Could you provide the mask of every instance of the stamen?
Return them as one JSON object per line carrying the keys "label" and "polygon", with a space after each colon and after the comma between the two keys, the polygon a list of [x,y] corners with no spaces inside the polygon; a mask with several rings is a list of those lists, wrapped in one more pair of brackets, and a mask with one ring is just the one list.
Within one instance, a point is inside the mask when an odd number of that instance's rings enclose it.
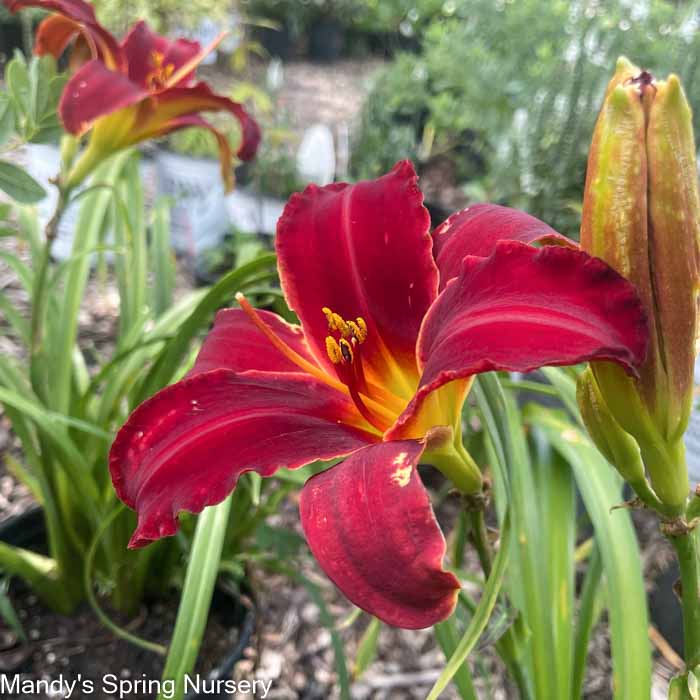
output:
{"label": "stamen", "polygon": [[239,292],[235,296],[236,300],[254,324],[282,354],[306,372],[316,377],[322,381],[336,388],[342,387],[341,391],[346,388],[345,385],[334,381],[325,373],[301,356],[289,346],[270,329],[260,317],[256,310],[252,307],[243,294]]}
{"label": "stamen", "polygon": [[171,63],[164,65],[165,55],[158,51],[152,51],[150,59],[153,70],[147,76],[146,80],[147,86],[151,89],[159,89],[163,87],[173,74],[175,70],[175,66]]}
{"label": "stamen", "polygon": [[163,87],[171,87],[175,85],[195,70],[200,63],[228,36],[228,31],[223,31],[208,45],[204,47],[201,51],[184,64],[175,72],[171,75],[167,84]]}
{"label": "stamen", "polygon": [[329,358],[333,364],[338,364],[343,361],[341,349],[336,339],[331,336],[327,336],[325,340],[326,346],[326,351]]}
{"label": "stamen", "polygon": [[368,334],[366,322],[360,316],[354,321],[348,321],[347,324],[351,331],[352,335],[360,344],[365,342]]}
{"label": "stamen", "polygon": [[323,307],[322,311],[326,317],[329,332],[337,331],[341,333],[342,337],[349,338],[353,335],[349,323],[345,321],[342,316],[334,312],[329,307]]}
{"label": "stamen", "polygon": [[[257,312],[250,304],[243,294],[239,292],[235,297],[242,309],[253,323],[278,350],[300,368],[320,381],[346,395],[350,396],[361,414],[374,428],[383,432],[395,421],[395,415],[382,405],[367,396],[362,399],[355,387],[350,387],[343,381],[336,380],[329,374],[307,360],[291,348],[268,327]],[[340,346],[340,342],[336,341],[340,358],[338,372],[343,366],[343,372],[351,368],[346,368]],[[327,340],[326,345],[328,350],[329,344]]]}

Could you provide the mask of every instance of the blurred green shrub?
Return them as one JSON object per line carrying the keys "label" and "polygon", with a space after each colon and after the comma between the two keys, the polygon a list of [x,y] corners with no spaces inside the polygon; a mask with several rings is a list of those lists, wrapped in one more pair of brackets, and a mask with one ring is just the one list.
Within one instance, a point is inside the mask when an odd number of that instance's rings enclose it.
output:
{"label": "blurred green shrub", "polygon": [[298,172],[295,157],[298,138],[285,121],[277,115],[264,127],[265,138],[262,142],[255,161],[248,165],[249,181],[258,192],[277,197],[281,199],[286,199],[294,193],[303,189],[307,183],[301,177]]}
{"label": "blurred green shrub", "polygon": [[275,20],[287,26],[295,33],[302,33],[310,22],[321,16],[332,16],[338,18],[347,26],[366,33],[380,33],[401,32],[407,35],[419,34],[428,21],[441,17],[449,17],[455,14],[458,5],[452,0],[241,0],[241,6],[252,16]]}
{"label": "blurred green shrub", "polygon": [[139,20],[145,20],[154,31],[166,33],[175,29],[194,29],[204,18],[216,21],[223,19],[232,8],[232,3],[218,0],[169,0],[113,0],[93,0],[99,19],[110,29],[121,32]]}
{"label": "blurred green shrub", "polygon": [[[219,159],[219,147],[215,137],[210,131],[200,128],[188,128],[174,132],[163,139],[163,143],[168,150],[193,157],[198,158]],[[209,119],[228,139],[234,153],[240,140],[240,132],[238,126],[230,119]]]}
{"label": "blurred green shrub", "polygon": [[412,158],[421,168],[439,155],[453,163],[456,182],[471,195],[522,207],[571,235],[577,228],[576,208],[581,199],[587,150],[606,79],[618,55],[625,54],[637,63],[662,74],[672,70],[680,74],[694,107],[700,102],[700,95],[695,88],[700,45],[698,1],[671,3],[664,0],[597,2],[591,0],[540,2],[536,0],[505,1],[483,0],[453,0],[449,17],[443,12],[423,29],[421,51],[402,54],[379,76],[365,107],[351,166],[354,177],[374,177],[386,170],[399,158]]}

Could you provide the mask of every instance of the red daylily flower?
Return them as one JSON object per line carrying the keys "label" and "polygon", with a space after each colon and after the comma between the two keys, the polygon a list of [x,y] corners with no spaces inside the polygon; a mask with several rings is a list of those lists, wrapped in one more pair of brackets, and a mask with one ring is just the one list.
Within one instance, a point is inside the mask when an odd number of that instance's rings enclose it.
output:
{"label": "red daylily flower", "polygon": [[[138,512],[138,525],[130,543],[134,548],[176,531],[178,511],[196,512],[227,497],[245,470],[269,477],[282,467],[295,468],[316,461],[346,456],[344,461],[310,479],[300,495],[301,520],[310,548],[326,573],[352,602],[393,626],[423,628],[450,616],[460,582],[441,567],[446,545],[416,468],[420,461],[436,465],[466,494],[481,489],[481,474],[461,446],[461,408],[473,374],[493,370],[529,371],[541,366],[572,364],[592,359],[612,360],[632,373],[646,355],[647,323],[634,288],[603,262],[577,249],[575,244],[525,213],[491,205],[476,205],[454,216],[430,235],[429,220],[411,163],[403,162],[375,181],[308,188],[290,199],[277,227],[277,250],[283,291],[302,324],[291,326],[272,313],[255,310],[239,295],[242,309],[221,310],[190,374],[138,407],[117,436],[110,455],[110,471],[119,497]],[[532,247],[534,241],[562,244]]]}
{"label": "red daylily flower", "polygon": [[[96,20],[93,8],[83,0],[9,0],[8,7],[13,10],[31,6],[43,8],[57,12],[43,21],[39,32],[38,51],[59,56],[76,35],[82,43],[73,47],[73,53],[92,57],[81,64],[65,86],[59,106],[59,114],[66,130],[77,137],[91,131],[89,144],[69,177],[69,185],[76,186],[103,159],[114,152],[151,138],[163,136],[176,130],[194,126],[208,129],[215,135],[219,146],[222,174],[227,190],[232,187],[232,153],[227,137],[200,116],[201,111],[227,111],[237,118],[241,128],[241,140],[237,155],[242,160],[253,159],[260,141],[260,129],[242,105],[213,92],[206,83],[195,81],[195,70],[203,58],[222,40],[223,34],[203,50],[197,42],[180,39],[172,41],[151,31],[144,22],[137,23],[120,44]],[[85,44],[90,52],[82,51]]]}

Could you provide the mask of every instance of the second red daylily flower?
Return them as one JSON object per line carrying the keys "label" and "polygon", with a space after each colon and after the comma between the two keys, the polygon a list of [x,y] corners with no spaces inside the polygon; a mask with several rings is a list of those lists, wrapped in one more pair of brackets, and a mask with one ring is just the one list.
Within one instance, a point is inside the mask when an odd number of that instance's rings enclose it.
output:
{"label": "second red daylily flower", "polygon": [[214,134],[219,146],[222,175],[228,190],[232,187],[232,153],[227,137],[198,114],[205,111],[230,112],[238,121],[242,132],[237,157],[246,161],[254,157],[260,141],[260,129],[242,105],[213,92],[206,83],[194,81],[196,68],[224,35],[203,50],[198,43],[182,39],[172,41],[151,31],[144,22],[137,23],[120,44],[97,21],[92,6],[83,0],[4,0],[12,11],[33,5],[55,12],[40,24],[37,51],[58,57],[77,35],[79,42],[72,49],[81,56],[80,65],[64,88],[59,107],[59,114],[66,130],[77,137],[91,131],[88,145],[68,177],[68,187],[76,186],[106,157],[123,148],[188,127],[206,128]]}
{"label": "second red daylily flower", "polygon": [[[132,547],[176,532],[178,511],[196,511],[225,499],[245,470],[271,477],[280,467],[295,468],[316,460],[346,457],[343,462],[313,477],[302,490],[300,506],[304,533],[321,567],[352,602],[392,625],[418,629],[448,617],[455,603],[460,582],[441,566],[446,546],[416,468],[421,461],[440,468],[464,494],[481,489],[481,474],[461,444],[461,407],[474,374],[492,370],[528,371],[544,365],[572,364],[596,358],[617,362],[630,372],[644,359],[647,337],[645,316],[633,287],[603,262],[576,249],[575,245],[526,213],[482,204],[455,215],[430,236],[428,217],[411,163],[403,162],[376,181],[308,188],[291,198],[278,225],[277,247],[283,291],[302,323],[294,327],[273,314],[255,310],[240,296],[241,309],[221,310],[189,376],[137,407],[118,435],[110,454],[111,475],[119,497],[139,514]],[[534,241],[562,244],[532,247]]]}
{"label": "second red daylily flower", "polygon": [[66,129],[72,134],[80,135],[91,129],[89,145],[71,176],[72,184],[76,184],[83,179],[83,173],[92,169],[93,163],[122,148],[187,127],[201,127],[212,131],[219,145],[222,175],[228,190],[232,187],[232,154],[227,137],[198,114],[203,111],[227,111],[237,118],[241,128],[241,138],[237,156],[243,160],[249,160],[255,155],[260,139],[260,129],[241,104],[213,92],[205,82],[194,82],[195,68],[213,47],[201,50],[197,43],[183,40],[170,41],[150,31],[144,22],[138,22],[132,29],[121,44],[127,63],[127,73],[113,72],[98,58],[89,62],[76,72],[65,87],[59,107],[59,113]]}

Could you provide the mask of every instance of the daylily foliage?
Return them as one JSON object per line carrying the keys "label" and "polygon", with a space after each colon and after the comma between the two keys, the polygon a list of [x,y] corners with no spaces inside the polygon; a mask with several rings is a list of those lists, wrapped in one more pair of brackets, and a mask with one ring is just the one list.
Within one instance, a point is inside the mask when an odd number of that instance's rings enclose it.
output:
{"label": "daylily foliage", "polygon": [[151,31],[144,22],[137,23],[120,43],[97,21],[93,7],[83,0],[3,0],[11,12],[27,7],[38,7],[54,12],[40,24],[37,34],[36,51],[40,54],[50,54],[58,58],[70,46],[72,76],[65,87],[59,107],[59,114],[67,132],[77,137],[90,133],[89,144],[68,177],[67,186],[77,186],[103,159],[122,148],[184,128],[199,127],[212,131],[219,145],[222,175],[228,189],[232,187],[232,153],[227,137],[198,114],[204,111],[226,111],[237,119],[242,129],[237,158],[248,160],[254,157],[260,140],[260,129],[242,105],[213,92],[205,82],[195,82],[196,67],[218,43],[223,35],[203,50],[197,42],[180,39],[172,41]]}
{"label": "daylily foliage", "polygon": [[474,374],[492,370],[528,371],[544,365],[569,365],[593,359],[614,361],[632,375],[646,356],[647,322],[634,288],[605,263],[577,249],[577,245],[523,212],[490,205],[476,205],[452,217],[430,235],[428,216],[412,165],[402,161],[389,173],[374,181],[309,188],[291,198],[278,224],[277,243],[280,276],[286,299],[301,321],[292,326],[270,312],[254,310],[239,294],[240,309],[221,310],[190,374],[138,407],[117,436],[110,455],[110,471],[119,497],[139,514],[132,547],[175,533],[180,510],[196,512],[225,499],[245,470],[271,477],[280,467],[296,468],[316,460],[346,459],[311,479],[302,491],[300,506],[303,530],[320,565],[352,602],[390,624],[410,628],[426,627],[449,616],[454,606],[460,582],[442,567],[445,544],[417,470],[418,463],[434,464],[465,495],[482,490],[481,472],[462,446],[461,409]]}

